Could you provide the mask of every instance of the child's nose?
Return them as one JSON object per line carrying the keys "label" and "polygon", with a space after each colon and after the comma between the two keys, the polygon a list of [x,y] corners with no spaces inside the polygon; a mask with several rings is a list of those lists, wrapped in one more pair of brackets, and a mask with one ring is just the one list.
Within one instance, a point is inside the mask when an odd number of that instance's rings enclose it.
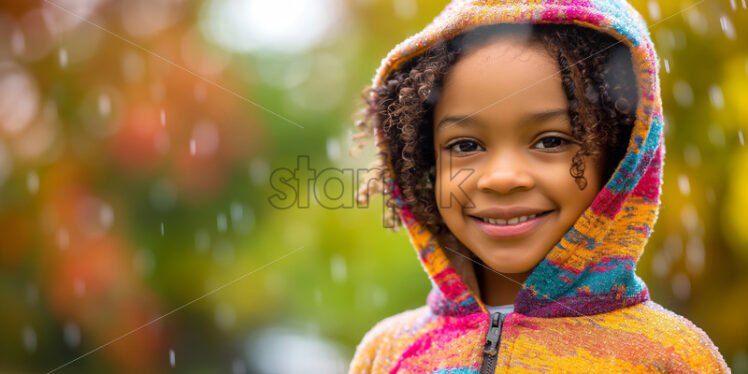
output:
{"label": "child's nose", "polygon": [[504,152],[504,153],[493,155],[479,171],[477,186],[481,191],[490,191],[502,194],[507,194],[512,192],[530,189],[534,186],[534,179],[528,169],[528,166],[516,155],[510,152]]}

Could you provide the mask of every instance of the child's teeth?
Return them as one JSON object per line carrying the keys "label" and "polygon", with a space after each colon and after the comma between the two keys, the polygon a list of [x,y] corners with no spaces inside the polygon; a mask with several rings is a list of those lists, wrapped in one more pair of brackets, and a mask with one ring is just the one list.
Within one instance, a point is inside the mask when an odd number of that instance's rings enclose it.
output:
{"label": "child's teeth", "polygon": [[507,220],[499,219],[483,218],[483,221],[493,224],[500,225],[509,225],[516,224],[520,222],[523,222],[529,219],[535,218],[536,216],[534,213],[533,215],[517,217]]}

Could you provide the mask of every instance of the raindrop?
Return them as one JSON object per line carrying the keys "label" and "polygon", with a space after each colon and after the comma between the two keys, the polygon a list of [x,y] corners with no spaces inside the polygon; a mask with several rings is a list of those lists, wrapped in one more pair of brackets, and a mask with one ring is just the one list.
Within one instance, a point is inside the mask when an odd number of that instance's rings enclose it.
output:
{"label": "raindrop", "polygon": [[114,214],[111,205],[94,197],[87,197],[79,202],[77,207],[79,211],[80,230],[89,237],[100,237],[106,234],[113,224],[114,218]]}
{"label": "raindrop", "polygon": [[81,337],[81,333],[80,329],[77,324],[71,322],[67,322],[64,326],[63,332],[63,336],[65,344],[69,347],[74,349],[80,347]]}
{"label": "raindrop", "polygon": [[217,327],[225,331],[228,331],[234,327],[236,318],[236,313],[233,307],[229,305],[224,303],[216,306],[214,314],[215,324],[216,322]]}
{"label": "raindrop", "polygon": [[39,179],[38,174],[34,171],[30,171],[27,175],[27,188],[30,194],[34,195],[38,192],[39,188]]}
{"label": "raindrop", "polygon": [[27,352],[35,352],[37,345],[37,336],[33,328],[29,326],[25,326],[22,331],[22,339],[23,345]]}
{"label": "raindrop", "polygon": [[684,227],[688,232],[695,232],[700,229],[698,213],[696,209],[691,205],[684,205],[681,211],[681,220]]}
{"label": "raindrop", "polygon": [[231,208],[232,222],[232,226],[234,230],[238,233],[243,234],[247,233],[254,228],[255,222],[255,216],[253,210],[249,207],[244,207],[240,202],[233,202]]}
{"label": "raindrop", "polygon": [[733,11],[737,10],[737,5],[736,0],[730,0],[730,4]]}
{"label": "raindrop", "polygon": [[664,60],[664,65],[666,73],[670,74],[670,63],[668,59],[666,57]]}
{"label": "raindrop", "polygon": [[224,233],[227,231],[228,223],[227,216],[223,213],[219,213],[217,216],[217,228],[219,232]]}
{"label": "raindrop", "polygon": [[[0,67],[0,96],[2,100],[0,107],[0,129],[6,131],[11,134],[18,134],[34,122],[33,119],[38,115],[40,104],[40,94],[38,86],[33,76],[22,68],[10,63],[3,63]],[[5,165],[0,165],[0,169],[4,169]],[[5,149],[0,149],[0,152],[5,153]],[[0,174],[0,183],[3,178]],[[0,160],[1,164],[6,160]],[[0,158],[5,158],[3,154]],[[1,144],[0,148],[4,148]]]}
{"label": "raindrop", "polygon": [[693,9],[687,13],[687,19],[690,25],[694,32],[698,34],[705,34],[708,30],[708,25],[707,20],[701,12],[696,9],[691,8]]}
{"label": "raindrop", "polygon": [[59,50],[58,56],[59,60],[59,64],[61,68],[66,68],[68,64],[68,53],[66,48],[62,47]]}
{"label": "raindrop", "polygon": [[162,127],[166,125],[166,114],[164,109],[161,109],[160,114],[160,122],[162,126]]}
{"label": "raindrop", "polygon": [[720,24],[722,29],[726,36],[730,39],[735,39],[736,36],[735,29],[732,23],[729,18],[725,15],[724,15],[720,17]]}
{"label": "raindrop", "polygon": [[104,117],[108,116],[111,112],[111,101],[110,97],[106,94],[101,94],[99,95],[98,102],[98,109],[101,116]]}
{"label": "raindrop", "polygon": [[712,144],[718,147],[725,147],[725,137],[723,129],[719,126],[713,124],[708,131],[708,136]]}
{"label": "raindrop", "polygon": [[742,146],[744,146],[744,136],[742,130],[738,130],[738,136],[739,144]]}
{"label": "raindrop", "polygon": [[326,146],[327,155],[329,160],[334,162],[340,160],[341,150],[340,143],[337,139],[333,138],[329,138],[327,141]]}
{"label": "raindrop", "polygon": [[710,100],[713,106],[717,109],[722,109],[724,106],[724,97],[721,88],[717,85],[712,85],[709,89],[709,94]]}
{"label": "raindrop", "polygon": [[658,1],[656,0],[650,0],[648,3],[648,9],[650,17],[653,21],[658,21],[661,17],[661,13]]}
{"label": "raindrop", "polygon": [[239,201],[235,201],[231,203],[230,208],[230,212],[231,218],[233,223],[236,223],[242,220],[244,215],[243,209],[243,205]]}
{"label": "raindrop", "polygon": [[64,228],[59,228],[57,231],[56,240],[57,244],[60,249],[64,249],[68,248],[69,244],[69,240],[70,240],[68,231]]}
{"label": "raindrop", "polygon": [[682,195],[687,196],[690,194],[690,184],[688,176],[684,175],[680,175],[678,178],[678,186],[680,191]]}
{"label": "raindrop", "polygon": [[692,144],[690,144],[684,148],[684,159],[688,165],[692,167],[696,167],[700,164],[701,160],[700,152],[698,147]]}
{"label": "raindrop", "polygon": [[173,349],[170,349],[169,352],[169,359],[170,365],[172,368],[175,367],[175,353]]}
{"label": "raindrop", "polygon": [[99,216],[100,221],[103,226],[108,228],[112,226],[114,219],[114,213],[112,207],[108,204],[102,203],[100,207]]}
{"label": "raindrop", "polygon": [[75,279],[74,282],[74,291],[76,295],[76,296],[81,297],[85,295],[86,289],[86,285],[84,280],[80,279]]}
{"label": "raindrop", "polygon": [[190,155],[193,155],[193,157],[196,153],[196,142],[194,139],[190,139]]}
{"label": "raindrop", "polygon": [[210,247],[210,241],[211,243],[210,235],[208,231],[203,229],[198,229],[195,234],[195,247],[198,252],[203,253],[207,251]]}
{"label": "raindrop", "polygon": [[746,0],[741,0],[741,2],[743,9],[748,9],[747,5],[746,4]]}
{"label": "raindrop", "polygon": [[705,256],[705,250],[702,238],[696,235],[691,235],[686,247],[686,267],[690,274],[699,275],[703,271]]}
{"label": "raindrop", "polygon": [[674,84],[673,91],[674,97],[676,101],[680,106],[684,107],[688,107],[692,105],[694,98],[693,91],[689,83],[681,80],[679,80]]}
{"label": "raindrop", "polygon": [[672,290],[675,297],[681,300],[687,300],[690,295],[690,281],[687,275],[681,272],[680,272],[673,276],[672,281]]}
{"label": "raindrop", "polygon": [[194,141],[195,145],[190,145],[193,156],[197,151],[202,156],[209,156],[213,154],[218,150],[220,141],[219,132],[216,125],[210,121],[204,120],[197,123],[193,128],[191,141]]}
{"label": "raindrop", "polygon": [[347,278],[347,271],[346,260],[342,255],[336,254],[331,257],[331,274],[333,281],[339,283],[343,283]]}
{"label": "raindrop", "polygon": [[678,48],[678,41],[674,32],[667,28],[663,27],[656,30],[655,38],[657,43],[663,50],[668,51]]}
{"label": "raindrop", "polygon": [[164,221],[160,223],[160,228],[161,236],[164,237],[165,233]]}

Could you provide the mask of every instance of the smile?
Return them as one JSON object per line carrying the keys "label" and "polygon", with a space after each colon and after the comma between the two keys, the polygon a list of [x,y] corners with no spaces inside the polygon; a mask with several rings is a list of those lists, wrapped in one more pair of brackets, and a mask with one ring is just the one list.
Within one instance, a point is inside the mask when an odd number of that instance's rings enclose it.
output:
{"label": "smile", "polygon": [[508,219],[501,219],[489,218],[470,216],[470,217],[484,233],[491,237],[502,238],[507,238],[522,235],[531,231],[542,223],[552,211],[546,211],[546,212],[515,217]]}

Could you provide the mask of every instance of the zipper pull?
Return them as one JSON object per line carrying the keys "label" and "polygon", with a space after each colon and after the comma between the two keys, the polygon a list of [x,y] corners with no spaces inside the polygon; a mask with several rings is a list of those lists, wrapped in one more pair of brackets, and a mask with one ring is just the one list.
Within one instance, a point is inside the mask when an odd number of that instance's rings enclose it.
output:
{"label": "zipper pull", "polygon": [[493,356],[497,355],[501,332],[504,315],[499,312],[497,312],[491,315],[491,325],[488,332],[484,346],[484,353]]}
{"label": "zipper pull", "polygon": [[480,373],[483,374],[494,374],[497,364],[499,345],[501,336],[503,320],[507,316],[499,312],[491,314],[491,325],[488,332],[484,346],[484,355]]}

